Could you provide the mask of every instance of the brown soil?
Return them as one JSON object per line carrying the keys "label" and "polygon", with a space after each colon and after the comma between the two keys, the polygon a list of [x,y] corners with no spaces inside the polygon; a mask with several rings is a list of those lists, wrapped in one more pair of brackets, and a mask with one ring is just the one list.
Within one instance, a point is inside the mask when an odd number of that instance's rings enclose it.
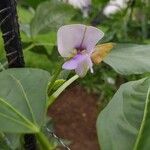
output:
{"label": "brown soil", "polygon": [[97,113],[98,115],[97,108],[97,100],[96,96],[87,93],[81,86],[77,85],[75,86],[69,87],[58,99],[55,103],[49,110],[49,114],[54,120],[55,124],[56,134],[60,137],[68,140],[71,141],[71,145],[69,146],[71,150],[99,150],[99,146],[98,144],[95,124],[96,126]]}

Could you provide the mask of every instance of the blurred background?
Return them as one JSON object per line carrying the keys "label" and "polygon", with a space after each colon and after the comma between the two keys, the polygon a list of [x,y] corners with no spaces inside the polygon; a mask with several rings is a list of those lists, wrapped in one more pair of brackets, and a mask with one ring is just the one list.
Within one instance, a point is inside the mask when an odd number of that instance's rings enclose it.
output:
{"label": "blurred background", "polygon": [[[105,34],[104,38],[99,43],[113,42],[116,43],[127,43],[146,44],[150,44],[150,0],[47,0],[18,0],[18,13],[21,33],[21,37],[23,44],[25,61],[27,67],[35,67],[47,70],[51,73],[53,73],[57,67],[59,63],[63,61],[57,51],[56,37],[58,28],[63,25],[77,23],[95,26],[103,31]],[[122,76],[116,73],[112,68],[102,62],[100,65],[94,67],[94,74],[89,74],[83,79],[81,79],[66,90],[59,98],[59,99],[49,111],[50,116],[53,118],[54,128],[59,136],[66,140],[65,142],[70,144],[72,150],[98,150],[99,148],[97,140],[95,125],[98,113],[104,108],[120,85],[130,80],[134,80],[140,78],[140,75]],[[4,52],[2,39],[0,37],[0,61],[2,66],[7,66]],[[67,78],[73,74],[66,71],[62,71],[60,78]]]}

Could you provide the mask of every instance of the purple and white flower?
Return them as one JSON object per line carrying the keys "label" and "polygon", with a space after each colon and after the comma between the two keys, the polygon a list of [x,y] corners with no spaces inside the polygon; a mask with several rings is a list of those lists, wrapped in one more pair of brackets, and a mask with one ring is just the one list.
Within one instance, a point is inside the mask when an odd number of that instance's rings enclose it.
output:
{"label": "purple and white flower", "polygon": [[83,14],[83,17],[87,18],[89,14],[89,12],[91,8],[91,0],[63,0],[63,2],[68,3],[73,6],[73,7],[81,10]]}
{"label": "purple and white flower", "polygon": [[77,74],[81,77],[84,77],[89,69],[90,69],[91,73],[93,73],[93,64],[91,59],[91,55],[93,52],[95,47],[98,42],[104,35],[104,33],[100,30],[94,27],[90,26],[83,25],[79,24],[72,24],[74,25],[69,25],[63,26],[59,29],[57,34],[58,50],[60,54],[60,55],[66,59],[66,61],[63,65],[62,68],[68,70],[75,70],[76,74]]}

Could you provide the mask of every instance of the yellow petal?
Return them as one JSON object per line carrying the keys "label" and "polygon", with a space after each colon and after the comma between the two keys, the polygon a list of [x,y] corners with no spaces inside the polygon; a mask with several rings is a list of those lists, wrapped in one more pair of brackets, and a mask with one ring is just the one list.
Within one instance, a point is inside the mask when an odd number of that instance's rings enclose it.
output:
{"label": "yellow petal", "polygon": [[114,43],[104,43],[106,44],[101,44],[96,46],[94,51],[91,56],[91,58],[94,64],[99,64],[108,54],[115,45]]}

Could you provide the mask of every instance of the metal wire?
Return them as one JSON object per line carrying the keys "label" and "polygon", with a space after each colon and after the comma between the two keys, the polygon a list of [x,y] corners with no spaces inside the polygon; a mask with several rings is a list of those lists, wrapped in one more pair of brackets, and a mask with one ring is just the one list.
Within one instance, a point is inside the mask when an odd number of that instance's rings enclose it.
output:
{"label": "metal wire", "polygon": [[3,33],[2,37],[3,35],[3,37],[8,36],[8,35],[13,33],[15,31],[13,30],[11,31],[9,31],[5,33]]}
{"label": "metal wire", "polygon": [[8,8],[5,8],[1,10],[0,9],[0,14],[5,12],[10,9],[12,8],[10,7],[6,7]]}
{"label": "metal wire", "polygon": [[[4,43],[5,46],[9,45],[11,43],[15,37],[15,35],[13,35],[8,41]],[[7,56],[8,56],[8,55],[7,54]]]}
{"label": "metal wire", "polygon": [[66,150],[72,150],[60,139],[62,138],[60,138],[53,132],[48,128],[46,128],[46,129],[51,136],[52,137],[56,139]]}
{"label": "metal wire", "polygon": [[11,16],[11,13],[9,13],[0,23],[0,28],[4,22]]}

